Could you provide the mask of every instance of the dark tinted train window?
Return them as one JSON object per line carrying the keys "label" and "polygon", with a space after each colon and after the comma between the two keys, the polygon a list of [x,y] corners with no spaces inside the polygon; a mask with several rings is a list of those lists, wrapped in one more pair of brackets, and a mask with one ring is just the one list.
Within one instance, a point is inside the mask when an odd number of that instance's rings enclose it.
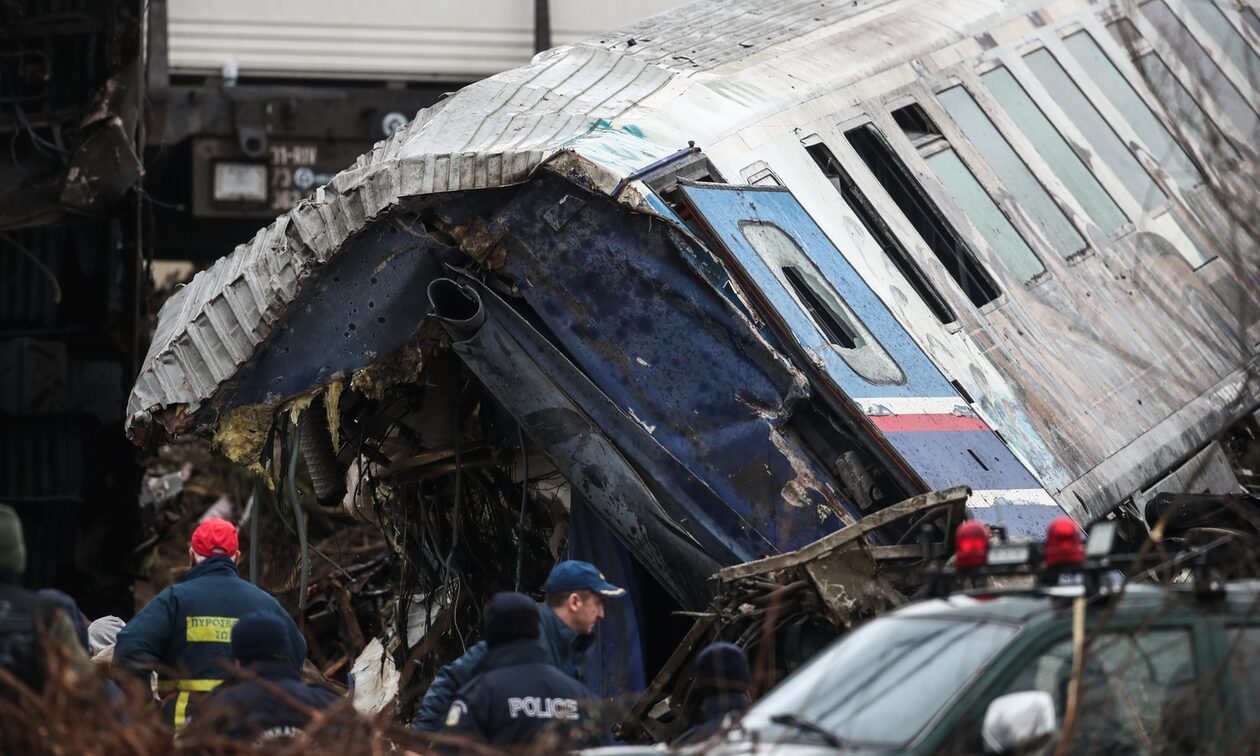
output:
{"label": "dark tinted train window", "polygon": [[845,132],[846,139],[957,283],[969,300],[978,307],[996,299],[1001,295],[997,285],[976,258],[972,251],[948,222],[901,159],[890,147],[883,136],[873,124],[866,124]]}
{"label": "dark tinted train window", "polygon": [[1023,282],[1031,282],[1046,272],[1044,265],[953,147],[944,137],[935,123],[919,104],[913,104],[894,111],[892,115],[956,204],[1009,270]]}
{"label": "dark tinted train window", "polygon": [[858,346],[855,337],[836,314],[829,309],[822,300],[822,295],[813,290],[799,268],[795,266],[783,266],[782,272],[810,316],[819,326],[830,343],[844,349],[853,349]]}
{"label": "dark tinted train window", "polygon": [[953,323],[957,318],[944,299],[867,198],[844,170],[826,145],[821,142],[805,147],[808,152],[870,234],[880,246],[886,255],[903,275],[941,323]]}

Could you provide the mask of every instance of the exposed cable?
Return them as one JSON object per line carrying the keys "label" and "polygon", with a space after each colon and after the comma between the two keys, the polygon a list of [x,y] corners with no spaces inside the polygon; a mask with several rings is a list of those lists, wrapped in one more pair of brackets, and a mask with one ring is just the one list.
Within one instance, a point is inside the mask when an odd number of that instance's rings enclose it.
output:
{"label": "exposed cable", "polygon": [[[455,460],[454,501],[452,511],[452,531],[451,544],[443,565],[443,577],[440,589],[444,594],[450,579],[451,564],[459,541],[460,509],[462,502],[462,478],[461,437],[459,403],[460,392],[453,403],[453,412],[455,420],[454,454]],[[466,649],[467,643],[456,622],[455,627],[460,636],[461,646]],[[452,606],[458,604],[458,593],[463,581],[458,581]]]}
{"label": "exposed cable", "polygon": [[56,276],[53,271],[34,254],[28,250],[22,245],[6,234],[0,234],[0,239],[8,243],[11,247],[31,261],[48,280],[53,290],[53,300],[54,304],[60,304],[62,297],[62,291]]}
{"label": "exposed cable", "polygon": [[[258,585],[258,555],[260,526],[260,520],[263,508],[262,495],[262,483],[261,476],[256,475],[254,483],[253,502],[250,525],[250,540],[249,561],[250,565],[249,578],[251,584]],[[273,419],[265,443],[260,451],[260,464],[265,472],[271,469],[274,450],[275,424]]]}
{"label": "exposed cable", "polygon": [[523,434],[522,426],[518,423],[518,441],[521,452],[522,464],[521,497],[518,524],[518,549],[515,571],[514,591],[520,592],[523,562],[525,514],[528,498],[529,471],[527,450]]}

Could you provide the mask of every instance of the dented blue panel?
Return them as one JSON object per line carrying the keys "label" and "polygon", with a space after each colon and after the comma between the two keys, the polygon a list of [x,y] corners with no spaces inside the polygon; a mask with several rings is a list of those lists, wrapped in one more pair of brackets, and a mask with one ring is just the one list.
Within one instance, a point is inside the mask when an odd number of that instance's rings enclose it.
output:
{"label": "dented blue panel", "polygon": [[[806,387],[731,304],[696,269],[676,245],[684,241],[671,227],[648,215],[632,213],[604,197],[589,195],[557,178],[544,176],[532,182],[496,219],[494,225],[515,241],[506,258],[506,271],[553,338],[609,398],[780,552],[797,548],[839,527],[838,508],[855,513],[802,451],[781,437],[779,428]],[[552,209],[581,202],[580,209],[561,215]]]}
{"label": "dented blue panel", "polygon": [[353,239],[342,252],[305,282],[299,295],[251,360],[243,364],[224,396],[225,406],[271,403],[306,391],[334,377],[372,363],[403,345],[417,329],[429,305],[422,294],[429,282],[441,274],[442,266],[435,252],[442,246],[428,238],[404,231],[394,224],[378,223]]}

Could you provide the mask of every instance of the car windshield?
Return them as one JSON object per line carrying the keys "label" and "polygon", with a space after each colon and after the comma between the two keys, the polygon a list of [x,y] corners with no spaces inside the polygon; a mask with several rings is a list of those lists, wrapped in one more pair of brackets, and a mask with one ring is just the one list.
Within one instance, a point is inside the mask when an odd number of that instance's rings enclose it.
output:
{"label": "car windshield", "polygon": [[743,717],[743,727],[773,741],[818,738],[805,728],[792,724],[806,719],[847,744],[893,748],[904,746],[1015,636],[1019,627],[1006,623],[889,617],[871,621],[838,641],[764,697]]}

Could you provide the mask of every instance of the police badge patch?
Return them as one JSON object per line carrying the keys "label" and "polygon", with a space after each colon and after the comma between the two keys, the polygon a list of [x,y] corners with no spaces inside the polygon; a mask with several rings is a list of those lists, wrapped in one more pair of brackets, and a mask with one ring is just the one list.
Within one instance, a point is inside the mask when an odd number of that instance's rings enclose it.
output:
{"label": "police badge patch", "polygon": [[455,701],[448,712],[445,722],[445,726],[452,727],[457,726],[463,715],[467,713],[467,705],[462,701]]}

